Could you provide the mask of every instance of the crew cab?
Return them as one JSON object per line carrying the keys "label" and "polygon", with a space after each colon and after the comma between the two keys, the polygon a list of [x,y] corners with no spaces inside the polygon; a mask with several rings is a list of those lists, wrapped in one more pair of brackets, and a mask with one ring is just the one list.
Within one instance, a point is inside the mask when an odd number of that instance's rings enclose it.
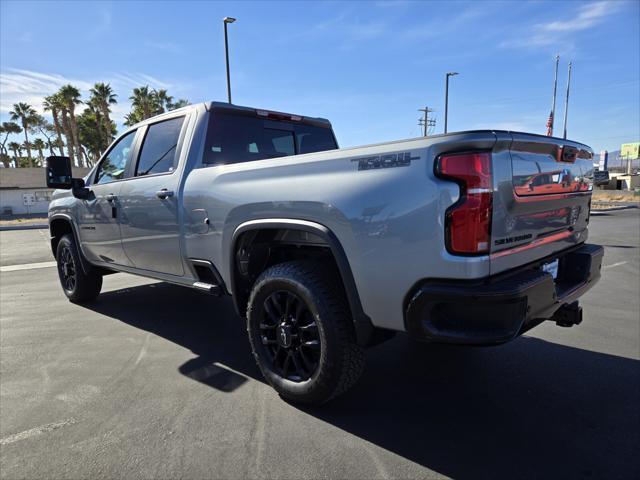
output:
{"label": "crew cab", "polygon": [[71,161],[65,157],[47,158],[47,184],[56,189],[49,208],[51,243],[64,293],[73,303],[96,301],[105,274],[128,272],[195,289],[211,295],[232,295],[239,316],[246,322],[253,354],[267,381],[285,398],[304,403],[324,403],[354,385],[364,368],[363,349],[401,331],[423,341],[489,346],[510,341],[547,319],[565,327],[580,323],[583,315],[577,299],[599,280],[603,249],[587,242],[593,171],[593,151],[584,144],[557,138],[498,130],[466,131],[339,150],[329,120],[213,102],[193,105],[145,120],[121,133],[85,179],[71,178]]}

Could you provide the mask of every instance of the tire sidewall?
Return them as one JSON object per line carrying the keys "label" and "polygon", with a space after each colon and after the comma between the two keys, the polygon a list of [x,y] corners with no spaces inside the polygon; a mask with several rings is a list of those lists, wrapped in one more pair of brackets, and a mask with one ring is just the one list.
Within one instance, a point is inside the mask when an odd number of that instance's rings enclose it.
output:
{"label": "tire sidewall", "polygon": [[[296,278],[277,275],[267,275],[260,278],[256,283],[249,305],[247,315],[248,331],[254,354],[257,363],[267,381],[284,397],[299,401],[310,401],[319,396],[330,396],[331,385],[325,379],[339,375],[339,352],[334,351],[337,345],[331,322],[330,314],[325,307],[325,303],[319,294],[310,290]],[[321,346],[320,360],[317,368],[311,378],[302,382],[295,382],[284,378],[274,371],[262,345],[259,326],[264,302],[269,296],[278,291],[288,291],[294,293],[306,304],[314,318],[317,325]]]}
{"label": "tire sidewall", "polygon": [[[70,233],[62,237],[58,243],[56,250],[56,255],[57,267],[60,283],[63,291],[69,300],[75,303],[81,303],[94,300],[99,295],[102,285],[102,275],[94,270],[87,272],[84,271],[83,265],[80,257],[80,253],[75,239]],[[63,283],[63,277],[60,259],[62,252],[67,247],[71,254],[74,264],[76,280],[75,286],[73,290],[66,289]]]}
{"label": "tire sidewall", "polygon": [[[76,296],[80,280],[79,275],[78,268],[81,268],[80,262],[74,242],[67,234],[59,240],[56,251],[57,270],[61,286],[66,296],[72,299]],[[65,248],[69,249],[73,260],[76,278],[75,286],[73,290],[68,290],[64,285],[64,280],[60,258],[62,253]]]}

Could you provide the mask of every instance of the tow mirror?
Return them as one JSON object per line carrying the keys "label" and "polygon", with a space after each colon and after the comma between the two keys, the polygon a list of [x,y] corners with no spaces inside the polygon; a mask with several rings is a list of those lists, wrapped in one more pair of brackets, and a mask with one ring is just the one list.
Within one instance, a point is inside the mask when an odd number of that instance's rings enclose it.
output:
{"label": "tow mirror", "polygon": [[63,156],[49,156],[46,160],[46,181],[47,187],[51,188],[71,190],[74,197],[82,199],[87,199],[90,195],[90,190],[86,188],[83,178],[72,178],[72,172],[71,161],[69,157]]}
{"label": "tow mirror", "polygon": [[71,162],[70,158],[65,156],[49,156],[46,160],[46,183],[48,188],[65,189],[73,189]]}

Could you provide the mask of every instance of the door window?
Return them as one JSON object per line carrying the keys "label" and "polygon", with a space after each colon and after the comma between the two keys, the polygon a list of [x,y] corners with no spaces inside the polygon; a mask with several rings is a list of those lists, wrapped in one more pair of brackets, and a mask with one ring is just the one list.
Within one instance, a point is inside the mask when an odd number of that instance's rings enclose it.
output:
{"label": "door window", "polygon": [[149,125],[141,149],[136,170],[136,176],[141,176],[162,173],[173,172],[177,164],[177,147],[179,140],[180,134],[185,117],[179,117]]}
{"label": "door window", "polygon": [[101,184],[125,178],[126,170],[135,134],[135,130],[123,137],[114,145],[98,167],[95,184]]}

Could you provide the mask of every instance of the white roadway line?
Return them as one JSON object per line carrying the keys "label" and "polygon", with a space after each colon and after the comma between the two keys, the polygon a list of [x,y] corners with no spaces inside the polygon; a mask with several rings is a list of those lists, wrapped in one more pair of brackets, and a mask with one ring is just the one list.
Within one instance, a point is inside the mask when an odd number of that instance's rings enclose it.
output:
{"label": "white roadway line", "polygon": [[623,261],[612,264],[603,266],[602,269],[607,269],[612,268],[623,265],[628,263],[628,261]]}
{"label": "white roadway line", "polygon": [[55,430],[62,427],[76,423],[75,418],[70,418],[65,420],[40,426],[21,432],[0,439],[0,445],[5,445],[36,436]]}
{"label": "white roadway line", "polygon": [[4,266],[0,266],[0,272],[9,272],[14,271],[35,269],[53,267],[58,264],[54,261],[44,262],[24,264],[12,265]]}

